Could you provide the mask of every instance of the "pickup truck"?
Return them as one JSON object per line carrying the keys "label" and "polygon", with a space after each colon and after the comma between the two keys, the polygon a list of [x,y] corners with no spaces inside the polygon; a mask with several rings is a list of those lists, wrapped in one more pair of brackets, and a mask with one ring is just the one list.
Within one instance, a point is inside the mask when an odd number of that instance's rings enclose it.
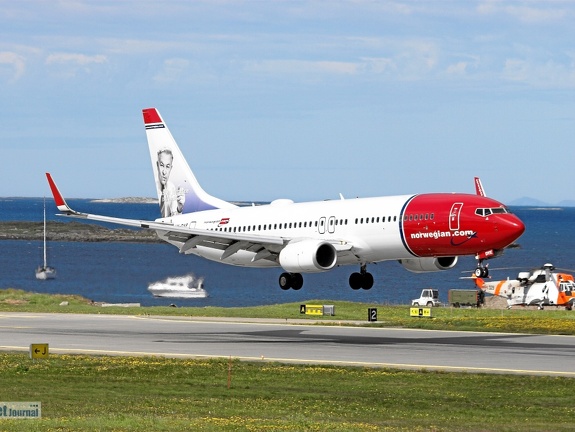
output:
{"label": "pickup truck", "polygon": [[412,300],[412,306],[421,306],[434,307],[441,306],[441,302],[439,300],[439,291],[436,289],[423,289],[419,298]]}

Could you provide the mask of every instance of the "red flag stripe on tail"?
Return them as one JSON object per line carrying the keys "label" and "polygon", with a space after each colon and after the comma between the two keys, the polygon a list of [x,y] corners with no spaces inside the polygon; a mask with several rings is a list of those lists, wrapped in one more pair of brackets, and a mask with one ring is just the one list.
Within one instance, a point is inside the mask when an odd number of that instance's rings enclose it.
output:
{"label": "red flag stripe on tail", "polygon": [[159,114],[155,108],[146,108],[148,109],[143,109],[143,113],[144,123],[147,124],[156,123],[160,123],[163,121],[162,120]]}

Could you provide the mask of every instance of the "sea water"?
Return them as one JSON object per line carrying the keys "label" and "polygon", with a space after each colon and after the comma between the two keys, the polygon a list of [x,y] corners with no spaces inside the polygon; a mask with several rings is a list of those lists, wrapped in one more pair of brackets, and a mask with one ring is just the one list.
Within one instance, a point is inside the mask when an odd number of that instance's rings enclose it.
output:
{"label": "sea water", "polygon": [[[323,302],[342,300],[367,302],[377,304],[406,304],[419,296],[421,289],[429,287],[440,289],[440,299],[446,302],[448,289],[471,289],[475,286],[469,277],[476,266],[474,257],[462,257],[454,269],[441,272],[415,274],[407,271],[396,261],[368,265],[368,270],[373,274],[375,281],[373,289],[353,291],[348,284],[349,275],[360,266],[343,266],[324,273],[304,274],[304,287],[298,291],[282,291],[277,282],[282,269],[254,269],[229,266],[190,255],[179,254],[177,248],[168,244],[157,244],[114,242],[48,242],[49,264],[57,268],[57,279],[39,282],[35,277],[35,269],[42,260],[42,242],[36,241],[0,240],[0,288],[18,288],[30,291],[48,293],[77,294],[98,302],[121,303],[140,303],[147,306],[175,304],[179,306],[246,306],[307,301],[320,298]],[[503,256],[489,261],[491,277],[499,279],[516,278],[518,271],[526,271],[547,263],[575,272],[575,208],[547,208],[513,207],[512,211],[518,215],[526,225],[526,232],[518,241],[521,247],[506,250]],[[204,278],[209,297],[204,299],[168,299],[154,298],[147,290],[148,284],[172,276],[181,276],[191,273]],[[69,200],[70,205],[80,211],[127,218],[153,220],[157,217],[158,209],[157,204],[113,203],[93,202],[89,200]],[[42,221],[43,205],[41,198],[0,198],[0,220]],[[74,219],[55,216],[57,210],[51,200],[47,204],[47,220],[69,221]]]}

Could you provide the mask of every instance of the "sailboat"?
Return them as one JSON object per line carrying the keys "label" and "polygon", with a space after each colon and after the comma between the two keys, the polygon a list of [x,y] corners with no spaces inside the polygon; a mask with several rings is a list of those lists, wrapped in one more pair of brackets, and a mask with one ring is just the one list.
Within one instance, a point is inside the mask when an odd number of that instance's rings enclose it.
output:
{"label": "sailboat", "polygon": [[47,265],[47,255],[46,232],[46,208],[45,197],[44,199],[44,213],[43,215],[44,219],[43,242],[43,265],[39,266],[36,270],[36,279],[43,280],[54,279],[56,275],[56,269]]}

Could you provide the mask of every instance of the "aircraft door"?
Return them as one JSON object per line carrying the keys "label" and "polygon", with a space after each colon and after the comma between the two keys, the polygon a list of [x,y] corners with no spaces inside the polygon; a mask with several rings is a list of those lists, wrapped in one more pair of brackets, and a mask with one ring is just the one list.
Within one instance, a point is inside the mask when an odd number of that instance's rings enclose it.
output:
{"label": "aircraft door", "polygon": [[336,220],[335,216],[332,216],[328,218],[326,217],[321,217],[318,222],[318,232],[319,234],[323,234],[327,233],[332,234],[335,232]]}
{"label": "aircraft door", "polygon": [[330,216],[328,221],[328,225],[327,229],[330,234],[333,234],[335,231],[335,218],[334,216]]}
{"label": "aircraft door", "polygon": [[460,215],[463,205],[463,203],[454,203],[450,211],[449,218],[449,228],[452,232],[453,231],[459,230],[459,223]]}
{"label": "aircraft door", "polygon": [[325,234],[326,230],[326,217],[321,217],[318,222],[318,233],[321,234]]}

